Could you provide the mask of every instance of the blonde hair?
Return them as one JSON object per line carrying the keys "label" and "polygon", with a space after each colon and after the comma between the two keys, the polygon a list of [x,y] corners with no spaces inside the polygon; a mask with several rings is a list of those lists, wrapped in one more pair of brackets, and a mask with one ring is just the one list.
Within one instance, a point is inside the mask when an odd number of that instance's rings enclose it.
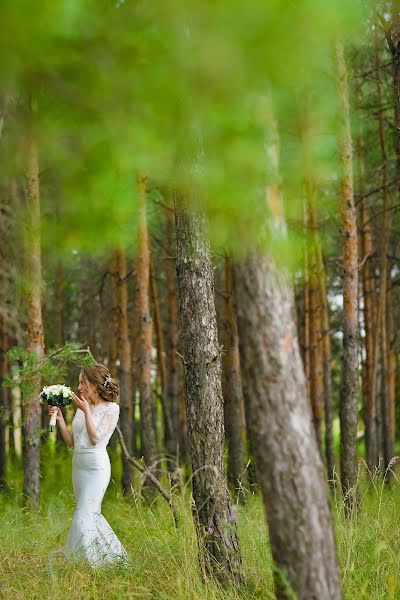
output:
{"label": "blonde hair", "polygon": [[104,399],[108,401],[115,401],[119,395],[120,390],[119,381],[111,377],[108,367],[103,364],[96,363],[92,365],[82,367],[81,372],[83,377],[96,388],[99,395]]}

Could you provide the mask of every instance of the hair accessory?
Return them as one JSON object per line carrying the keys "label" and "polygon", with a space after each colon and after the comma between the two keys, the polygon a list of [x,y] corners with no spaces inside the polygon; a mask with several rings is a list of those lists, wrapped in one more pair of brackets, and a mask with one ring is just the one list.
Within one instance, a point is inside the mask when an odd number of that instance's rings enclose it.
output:
{"label": "hair accessory", "polygon": [[108,385],[112,378],[112,377],[110,373],[106,373],[108,374],[105,377],[105,379],[103,385],[104,389]]}

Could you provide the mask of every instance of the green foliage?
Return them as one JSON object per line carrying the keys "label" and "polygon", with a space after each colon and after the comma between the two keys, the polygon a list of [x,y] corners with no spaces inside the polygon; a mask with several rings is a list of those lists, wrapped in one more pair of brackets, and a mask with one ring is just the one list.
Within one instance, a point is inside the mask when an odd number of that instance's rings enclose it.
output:
{"label": "green foliage", "polygon": [[8,388],[18,385],[23,395],[28,396],[36,391],[38,378],[46,385],[61,381],[66,377],[68,365],[72,364],[79,367],[92,364],[95,362],[93,357],[88,349],[82,348],[80,344],[68,342],[63,346],[51,349],[42,359],[35,353],[29,353],[23,348],[15,346],[6,353],[11,364],[18,363],[18,369],[6,375],[4,378],[3,386]]}
{"label": "green foliage", "polygon": [[[268,119],[262,100],[270,92],[278,124],[281,151],[280,172],[287,212],[291,220],[301,218],[302,184],[306,176],[317,182],[317,186],[337,190],[337,127],[335,75],[331,56],[336,35],[355,41],[360,38],[369,3],[337,1],[326,4],[316,0],[253,2],[250,8],[237,0],[199,4],[188,0],[161,0],[155,4],[133,1],[96,3],[91,0],[63,2],[56,0],[49,6],[36,7],[32,0],[6,1],[1,8],[4,35],[0,41],[2,89],[10,90],[18,117],[7,128],[7,145],[24,138],[28,105],[32,109],[40,152],[45,245],[55,253],[67,253],[75,248],[97,254],[118,244],[130,245],[137,214],[136,173],[145,171],[159,186],[174,186],[205,208],[210,218],[212,240],[217,247],[228,246],[238,252],[265,234],[265,187],[269,182],[268,156],[265,151]],[[4,175],[20,170],[25,158],[18,152],[9,152],[3,159]],[[280,245],[274,251],[290,261],[297,252],[297,237],[282,254]]]}

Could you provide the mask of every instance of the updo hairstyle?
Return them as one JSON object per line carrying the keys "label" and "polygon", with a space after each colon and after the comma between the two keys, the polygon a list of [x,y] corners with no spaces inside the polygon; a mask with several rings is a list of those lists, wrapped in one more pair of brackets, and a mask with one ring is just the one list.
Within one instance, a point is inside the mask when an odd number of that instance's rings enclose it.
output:
{"label": "updo hairstyle", "polygon": [[96,388],[97,391],[102,398],[108,401],[115,401],[119,395],[120,389],[119,383],[116,379],[112,378],[108,367],[100,363],[96,363],[89,366],[83,366],[81,370],[83,377]]}

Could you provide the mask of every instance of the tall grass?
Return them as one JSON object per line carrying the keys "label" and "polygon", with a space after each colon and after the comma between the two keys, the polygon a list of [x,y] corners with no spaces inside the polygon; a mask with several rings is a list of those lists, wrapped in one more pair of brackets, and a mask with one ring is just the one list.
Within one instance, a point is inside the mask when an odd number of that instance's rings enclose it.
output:
{"label": "tall grass", "polygon": [[[66,538],[74,507],[71,479],[71,457],[68,450],[58,449],[56,454],[50,445],[43,451],[41,510],[35,515],[22,508],[20,492],[22,472],[19,464],[9,465],[11,492],[0,494],[0,597],[14,600],[43,599],[93,600],[142,599],[170,600],[174,599],[209,600],[262,598],[268,600],[274,598],[272,580],[272,563],[261,498],[256,494],[249,494],[245,504],[238,508],[238,525],[244,564],[244,585],[239,589],[222,589],[214,582],[204,583],[199,575],[196,542],[190,511],[189,491],[177,500],[182,516],[180,528],[176,529],[168,505],[161,499],[148,506],[142,504],[137,495],[133,504],[122,497],[119,485],[120,468],[118,452],[112,453],[113,477],[104,500],[102,512],[132,557],[131,567],[111,567],[93,571],[88,567],[62,564],[60,549]],[[391,487],[384,485],[376,474],[371,480],[360,474],[361,508],[351,519],[345,519],[343,503],[338,494],[333,495],[332,502],[345,597],[354,600],[400,599],[400,483],[395,477]]]}

